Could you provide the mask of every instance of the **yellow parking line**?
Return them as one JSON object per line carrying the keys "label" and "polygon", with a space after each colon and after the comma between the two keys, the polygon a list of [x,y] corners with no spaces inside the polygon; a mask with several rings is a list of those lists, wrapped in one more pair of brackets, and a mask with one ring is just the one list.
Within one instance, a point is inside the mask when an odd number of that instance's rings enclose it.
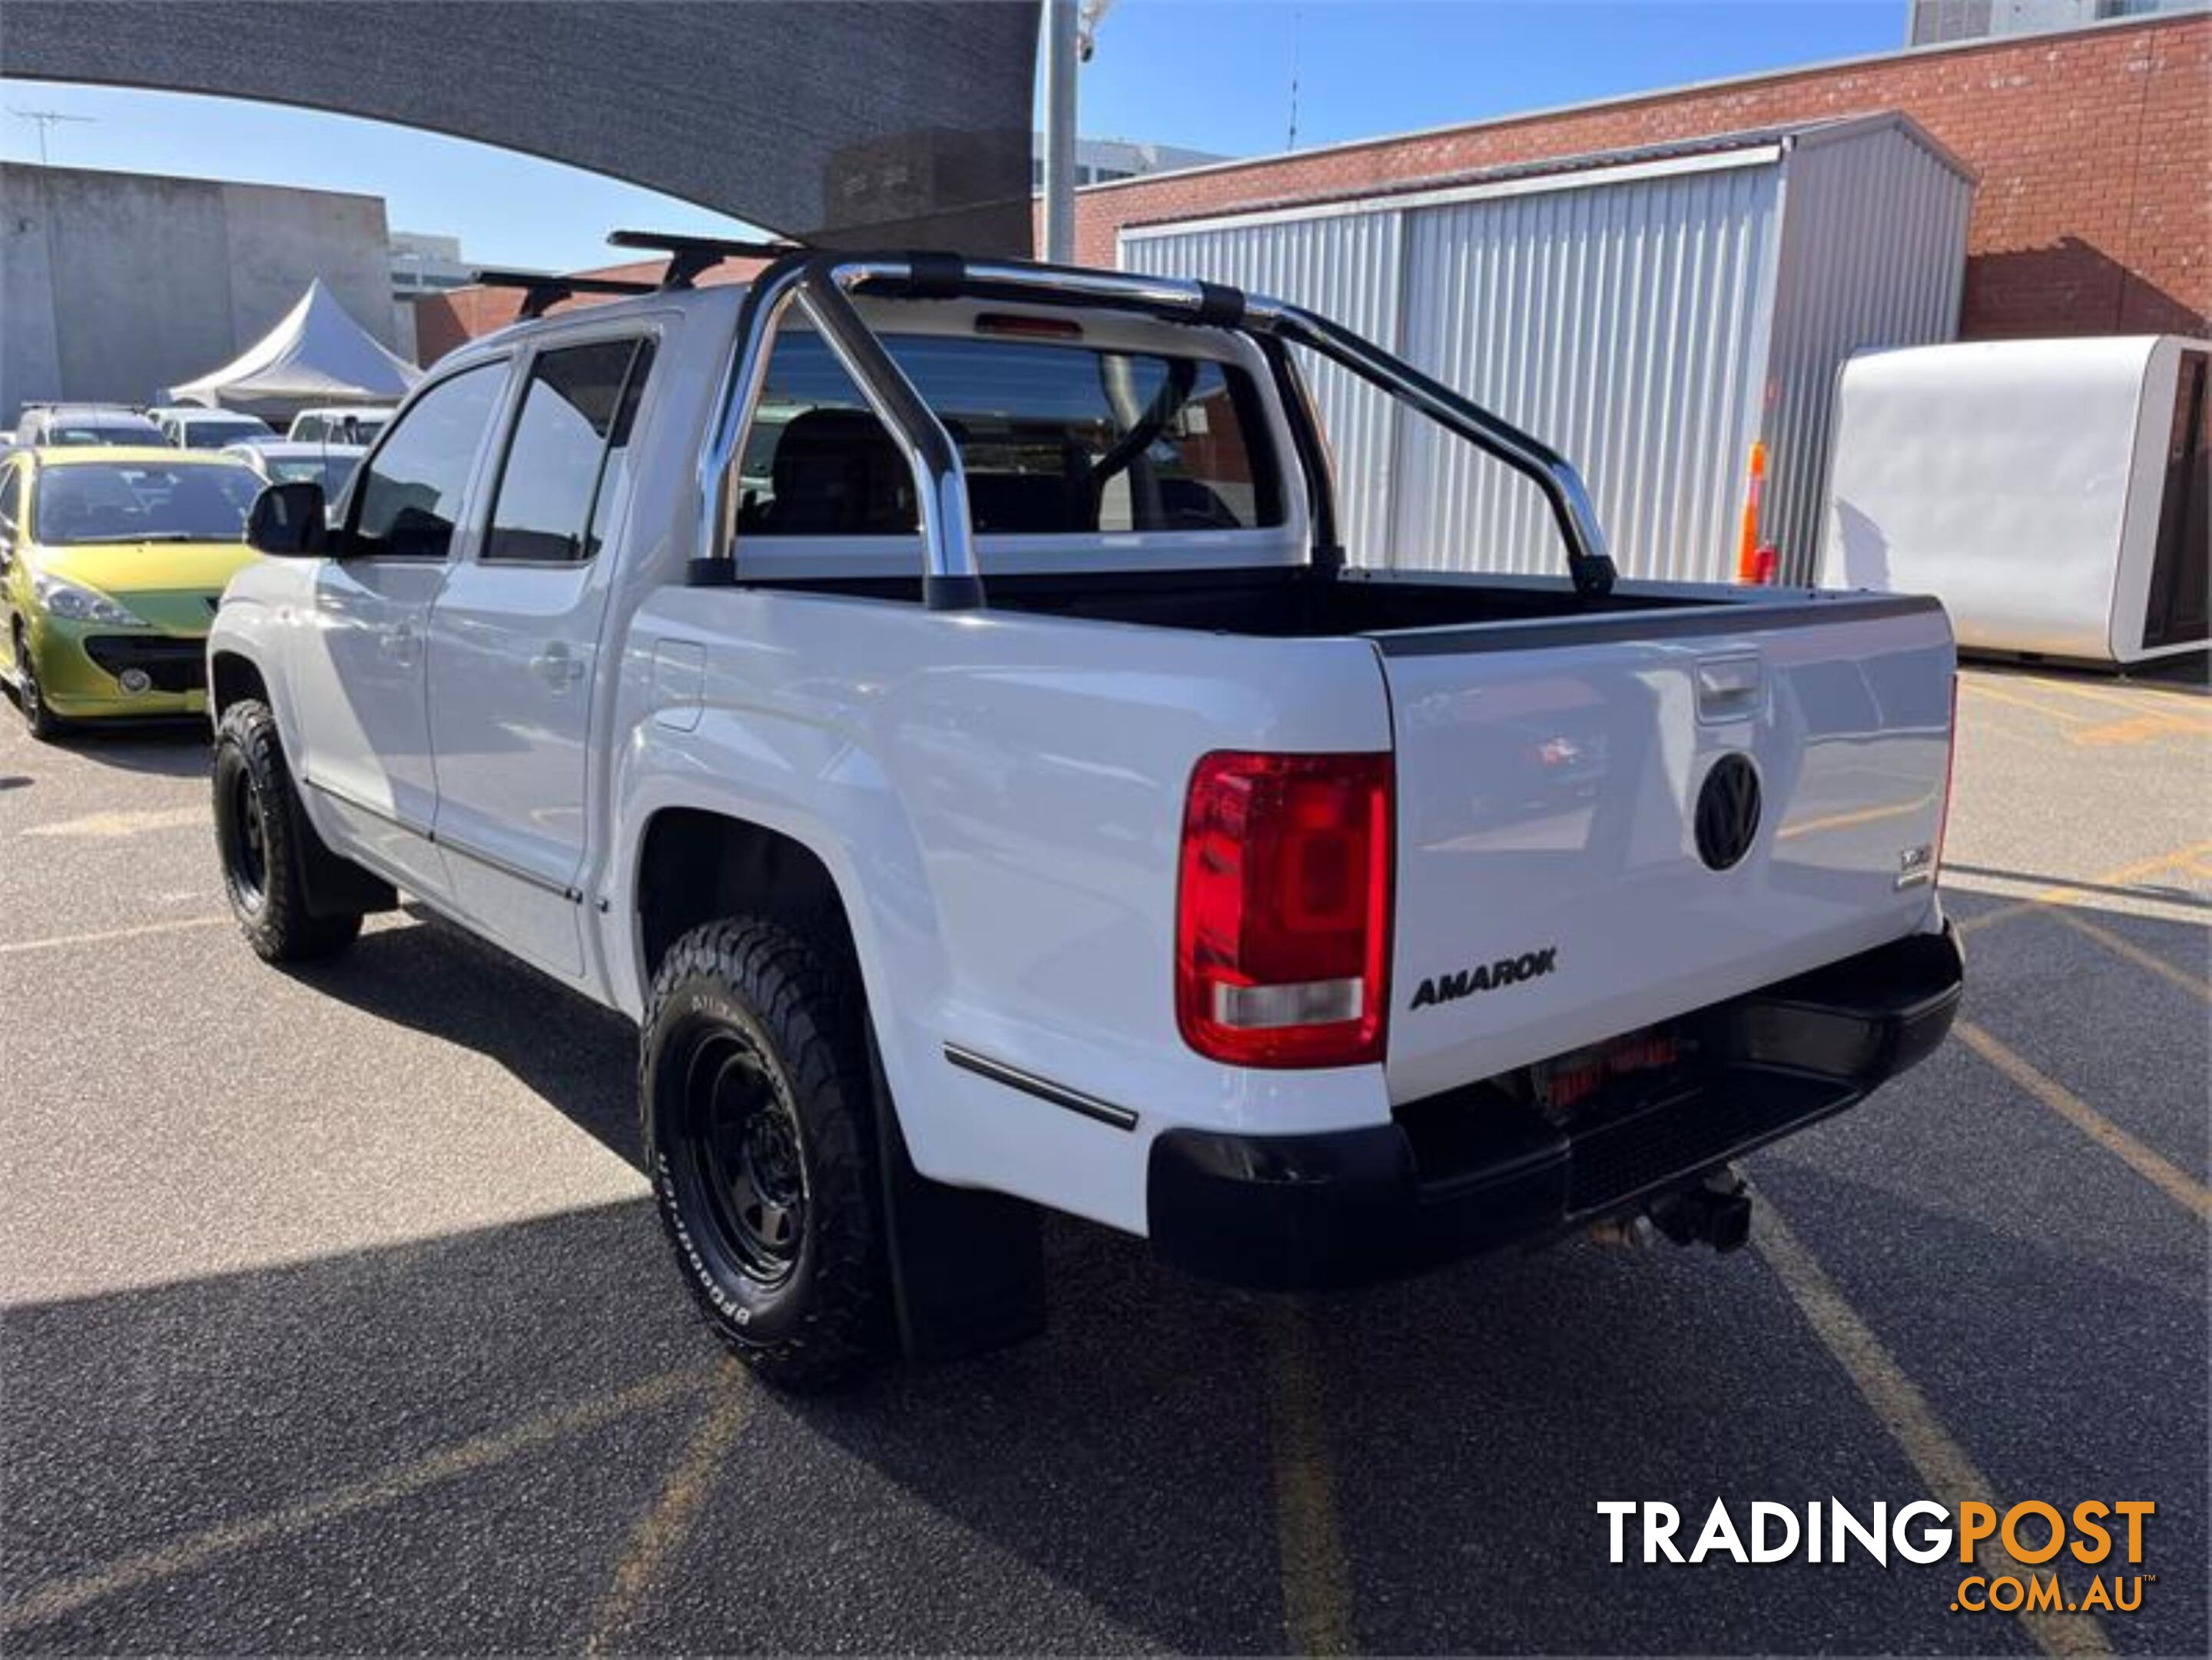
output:
{"label": "yellow parking line", "polygon": [[2166,1158],[2133,1137],[1971,1021],[1960,1020],[1952,1031],[1970,1048],[2032,1097],[2111,1152],[2201,1219],[2212,1219],[2212,1191]]}
{"label": "yellow parking line", "polygon": [[230,922],[231,917],[222,915],[198,917],[69,935],[55,936],[26,941],[0,942],[0,956],[95,945],[119,940],[191,930]]}
{"label": "yellow parking line", "polygon": [[2075,729],[2066,733],[2069,742],[2082,748],[2147,744],[2170,737],[2191,734],[2201,735],[2210,728],[2193,727],[2154,713],[2139,713],[2130,719]]}
{"label": "yellow parking line", "polygon": [[[2178,696],[2158,688],[2136,687],[2126,691],[2084,685],[2066,680],[2035,680],[2034,684],[2054,691],[2144,713],[2154,711],[2165,699]],[[2180,720],[2186,716],[2212,725],[2212,709],[2206,708],[2203,699],[2179,695],[2178,702],[2192,706],[2172,710],[2172,718]]]}
{"label": "yellow parking line", "polygon": [[585,1643],[586,1655],[610,1653],[644,1596],[653,1587],[692,1529],[709,1490],[747,1414],[749,1402],[741,1367],[733,1360],[724,1363],[719,1389],[650,1510],[635,1527]]}
{"label": "yellow parking line", "polygon": [[248,1520],[218,1526],[82,1573],[49,1582],[0,1608],[0,1630],[34,1627],[138,1585],[192,1571],[228,1555],[313,1529],[353,1513],[398,1503],[429,1488],[695,1392],[714,1375],[710,1368],[688,1367],[660,1374],[610,1395],[549,1411],[398,1467]]}
{"label": "yellow parking line", "polygon": [[[1920,1476],[1932,1498],[1956,1515],[1961,1504],[1978,1501],[2003,1513],[1990,1484],[1940,1420],[1923,1395],[1771,1204],[1761,1195],[1753,1219],[1753,1243],[1808,1323]],[[2047,1655],[2104,1655],[2113,1651],[2101,1625],[2090,1614],[2023,1610],[2014,1615],[2033,1641]],[[1993,1578],[2010,1574],[2027,1581],[2034,1571],[2014,1561],[1994,1536],[1977,1547],[1977,1566]]]}
{"label": "yellow parking line", "polygon": [[2008,691],[2002,691],[1979,680],[1962,677],[1960,682],[1961,687],[2003,703],[2029,710],[2053,720],[2071,723],[2087,723],[2092,717],[2070,711],[2056,709]]}
{"label": "yellow parking line", "polygon": [[2090,922],[2069,908],[2059,906],[2051,908],[2057,920],[2112,952],[2161,976],[2203,1000],[2212,1000],[2212,983],[2142,948],[2097,924]]}
{"label": "yellow parking line", "polygon": [[1354,1653],[1350,1582],[1338,1525],[1320,1365],[1310,1311],[1303,1305],[1283,1300],[1267,1311],[1266,1345],[1279,1548],[1286,1636],[1291,1652],[1320,1657]]}

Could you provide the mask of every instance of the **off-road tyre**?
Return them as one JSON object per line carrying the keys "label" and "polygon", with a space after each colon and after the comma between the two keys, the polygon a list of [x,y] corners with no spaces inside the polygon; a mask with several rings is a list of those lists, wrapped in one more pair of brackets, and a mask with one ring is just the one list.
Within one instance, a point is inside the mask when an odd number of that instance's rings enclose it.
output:
{"label": "off-road tyre", "polygon": [[305,866],[313,830],[304,819],[283,755],[274,715],[265,703],[244,699],[226,708],[217,727],[212,774],[216,846],[227,897],[243,933],[259,958],[274,964],[299,963],[331,956],[350,944],[360,933],[363,916],[356,910],[317,915],[310,908]]}
{"label": "off-road tyre", "polygon": [[865,1010],[853,975],[799,935],[775,924],[741,917],[701,926],[672,946],[656,972],[641,1031],[639,1092],[641,1140],[659,1214],[685,1283],[709,1327],[749,1366],[776,1387],[804,1392],[844,1382],[888,1358],[894,1348]]}

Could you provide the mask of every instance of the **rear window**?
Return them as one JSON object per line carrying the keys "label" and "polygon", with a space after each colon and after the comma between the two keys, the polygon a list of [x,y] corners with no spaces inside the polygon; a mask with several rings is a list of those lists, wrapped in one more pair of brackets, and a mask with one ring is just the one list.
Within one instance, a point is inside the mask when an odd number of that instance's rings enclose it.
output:
{"label": "rear window", "polygon": [[181,423],[185,448],[220,448],[229,443],[252,439],[267,440],[274,435],[266,423],[252,420],[225,421],[191,419]]}
{"label": "rear window", "polygon": [[106,447],[164,442],[158,429],[150,423],[119,422],[110,423],[74,421],[57,423],[48,429],[40,441],[54,447]]}
{"label": "rear window", "polygon": [[[1247,438],[1261,423],[1250,380],[1238,367],[1209,360],[1021,341],[893,335],[884,344],[957,441],[966,466],[973,527],[979,535],[1233,531],[1279,526],[1284,508],[1264,444]],[[911,472],[902,455],[818,335],[794,330],[780,337],[741,465],[739,532],[766,536],[911,535],[918,527]]]}

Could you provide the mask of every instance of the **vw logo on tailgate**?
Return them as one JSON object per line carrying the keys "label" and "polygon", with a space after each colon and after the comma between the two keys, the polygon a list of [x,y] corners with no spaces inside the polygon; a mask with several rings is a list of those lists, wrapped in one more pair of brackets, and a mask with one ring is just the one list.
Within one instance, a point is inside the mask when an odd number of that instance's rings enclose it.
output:
{"label": "vw logo on tailgate", "polygon": [[1717,871],[1730,868],[1746,856],[1755,839],[1761,815],[1761,792],[1757,772],[1748,757],[1734,751],[1722,757],[1709,772],[1696,802],[1694,825],[1698,855],[1709,867]]}

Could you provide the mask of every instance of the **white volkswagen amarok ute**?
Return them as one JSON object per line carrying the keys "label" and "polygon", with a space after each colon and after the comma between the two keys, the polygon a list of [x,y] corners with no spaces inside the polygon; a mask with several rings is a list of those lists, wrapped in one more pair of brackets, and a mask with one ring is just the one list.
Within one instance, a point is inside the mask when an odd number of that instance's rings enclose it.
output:
{"label": "white volkswagen amarok ute", "polygon": [[[1962,960],[1935,891],[1948,788],[1954,643],[1941,607],[1917,597],[1618,581],[1574,471],[1548,447],[1321,316],[1215,284],[933,255],[872,257],[783,247],[746,287],[664,288],[509,328],[444,358],[399,411],[330,514],[314,483],[270,485],[252,521],[264,560],[231,583],[209,640],[217,833],[229,898],[252,946],[273,962],[335,952],[401,892],[639,1025],[642,1146],[679,1268],[715,1330],[770,1379],[806,1387],[895,1353],[944,1354],[1024,1335],[1042,1316],[1037,1207],[1148,1237],[1160,1256],[1199,1274],[1269,1289],[1348,1285],[1597,1223],[1645,1217],[1678,1241],[1741,1242],[1748,1201],[1723,1174],[1734,1156],[1851,1106],[1941,1041],[1959,998]],[[1551,507],[1565,555],[1556,581],[1350,569],[1338,544],[1329,452],[1301,385],[1302,359],[1370,381],[1528,479]],[[725,247],[635,238],[695,267]]]}

